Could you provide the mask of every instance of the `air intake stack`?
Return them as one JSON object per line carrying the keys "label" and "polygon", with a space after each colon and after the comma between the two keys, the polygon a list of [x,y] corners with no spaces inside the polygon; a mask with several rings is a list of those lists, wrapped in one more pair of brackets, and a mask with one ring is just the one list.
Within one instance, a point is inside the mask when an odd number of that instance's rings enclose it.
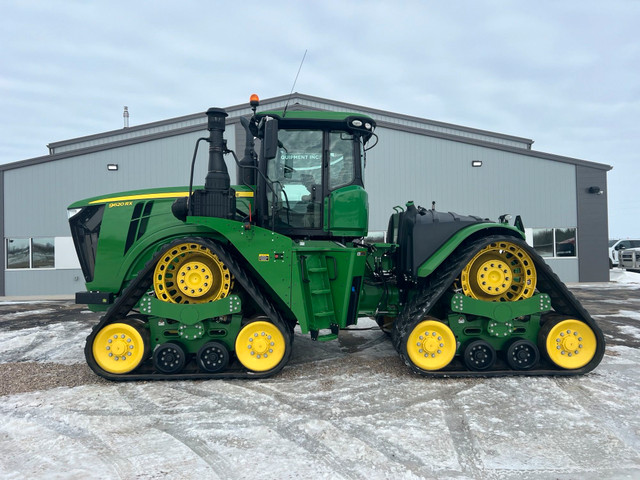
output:
{"label": "air intake stack", "polygon": [[208,192],[228,192],[230,185],[230,180],[224,157],[225,143],[223,138],[223,134],[225,130],[225,118],[228,116],[224,109],[217,108],[211,108],[207,111],[208,123],[208,129],[210,133],[209,140],[209,156],[208,171],[205,182],[205,190]]}
{"label": "air intake stack", "polygon": [[191,200],[190,215],[226,218],[234,218],[236,209],[235,190],[230,188],[230,179],[224,158],[226,147],[223,135],[225,128],[225,119],[228,115],[224,109],[216,108],[211,108],[207,111],[209,136],[209,156],[208,171],[205,181],[204,190],[194,190]]}

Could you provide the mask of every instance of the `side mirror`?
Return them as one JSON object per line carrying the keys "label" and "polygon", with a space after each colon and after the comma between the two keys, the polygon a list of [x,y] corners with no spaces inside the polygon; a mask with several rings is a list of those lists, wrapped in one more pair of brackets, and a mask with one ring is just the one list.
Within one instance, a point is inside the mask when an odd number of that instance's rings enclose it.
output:
{"label": "side mirror", "polygon": [[275,158],[277,154],[278,150],[278,122],[274,119],[266,116],[264,126],[264,133],[262,141],[263,145],[263,155],[266,160]]}

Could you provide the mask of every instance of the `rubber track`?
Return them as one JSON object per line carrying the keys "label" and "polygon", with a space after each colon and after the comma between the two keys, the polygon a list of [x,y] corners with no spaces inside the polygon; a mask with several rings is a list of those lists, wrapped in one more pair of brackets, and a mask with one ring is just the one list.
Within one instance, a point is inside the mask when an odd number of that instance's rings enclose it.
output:
{"label": "rubber track", "polygon": [[[593,370],[600,362],[604,354],[605,342],[602,331],[589,314],[535,250],[523,241],[514,237],[490,236],[462,245],[434,271],[413,299],[408,302],[393,324],[392,343],[402,359],[415,373],[428,377],[470,377],[475,376],[484,377],[526,375],[580,375]],[[469,371],[458,356],[446,367],[437,371],[425,371],[415,366],[408,357],[406,350],[406,342],[410,333],[415,327],[430,311],[459,276],[464,267],[478,251],[491,243],[505,240],[521,247],[531,256],[537,271],[537,290],[549,294],[554,311],[559,314],[566,314],[583,321],[591,327],[596,337],[597,344],[594,358],[586,365],[580,369],[568,370],[562,369],[544,358],[544,352],[541,351],[541,361],[538,367],[531,370],[511,370],[504,361],[497,362],[493,369],[488,371]]]}
{"label": "rubber track", "polygon": [[[162,380],[215,379],[266,378],[279,372],[287,363],[291,354],[292,330],[286,323],[271,302],[261,291],[245,270],[222,246],[208,238],[192,237],[175,240],[155,255],[134,278],[101,319],[86,339],[85,350],[85,357],[91,369],[100,376],[109,380],[118,381]],[[215,253],[223,263],[227,266],[237,282],[242,286],[267,316],[281,331],[288,347],[282,360],[274,369],[264,372],[254,372],[246,369],[236,360],[235,367],[231,366],[223,372],[213,373],[199,371],[192,360],[182,372],[175,374],[166,374],[155,371],[149,358],[132,372],[125,374],[112,374],[99,367],[93,356],[92,349],[93,341],[98,332],[106,325],[125,318],[138,302],[141,297],[151,288],[154,268],[160,257],[176,246],[184,243],[197,243],[205,246]]]}

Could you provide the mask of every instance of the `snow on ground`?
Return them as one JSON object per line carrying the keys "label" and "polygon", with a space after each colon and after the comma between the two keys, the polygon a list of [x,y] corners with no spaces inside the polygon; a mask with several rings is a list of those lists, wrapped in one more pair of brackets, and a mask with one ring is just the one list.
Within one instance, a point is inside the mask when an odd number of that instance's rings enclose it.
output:
{"label": "snow on ground", "polygon": [[19,300],[21,301],[2,300],[1,302],[0,300],[0,305],[24,305],[33,304],[46,303],[50,303],[49,301],[39,300],[24,300],[26,301]]}
{"label": "snow on ground", "polygon": [[[0,405],[0,477],[4,479],[41,478],[87,479],[96,478],[161,478],[175,476],[188,479],[217,478],[362,478],[441,479],[636,478],[640,477],[640,350],[622,346],[609,347],[603,363],[590,375],[574,378],[423,379],[408,373],[380,332],[369,331],[365,347],[355,355],[341,354],[337,345],[329,358],[308,351],[319,343],[296,338],[293,363],[275,378],[261,381],[206,381],[105,383],[4,396]],[[73,343],[75,335],[68,335],[63,341]],[[52,327],[51,338],[59,332]]]}
{"label": "snow on ground", "polygon": [[[633,321],[640,321],[640,312],[622,309],[617,312],[618,313],[603,315],[592,315],[596,318],[619,317],[624,317]],[[618,301],[611,303],[620,303]]]}
{"label": "snow on ground", "polygon": [[596,373],[580,378],[533,378],[429,380],[409,375],[382,373],[364,364],[332,371],[326,361],[316,365],[300,365],[273,379],[262,381],[220,381],[102,384],[15,395],[3,398],[0,413],[4,419],[0,429],[0,477],[5,478],[163,478],[170,475],[186,478],[394,478],[410,479],[505,478],[636,478],[640,471],[640,400],[637,370],[640,359],[638,349],[616,348],[613,362],[607,357]]}
{"label": "snow on ground", "polygon": [[610,281],[615,282],[619,284],[640,284],[640,273],[630,272],[620,268],[614,268],[610,270]]}
{"label": "snow on ground", "polygon": [[[67,322],[65,323],[56,323],[43,326],[23,329],[18,331],[6,330],[0,330],[0,363],[32,361],[41,362],[50,362],[64,364],[85,363],[83,349],[78,347],[84,345],[86,338],[90,332],[90,328],[78,322]],[[23,315],[29,312],[20,312],[12,315]],[[3,322],[8,319],[9,315],[4,315]]]}
{"label": "snow on ground", "polygon": [[640,273],[630,272],[620,268],[610,269],[610,282],[595,282],[589,283],[585,282],[579,283],[568,283],[567,285],[571,288],[585,289],[592,288],[606,288],[617,289],[621,288],[640,289]]}
{"label": "snow on ground", "polygon": [[623,326],[617,326],[617,329],[622,333],[626,335],[628,335],[636,339],[640,340],[640,329],[636,327],[625,325]]}
{"label": "snow on ground", "polygon": [[17,312],[6,314],[4,314],[2,318],[3,322],[17,319],[21,317],[25,317],[29,316],[46,314],[54,312],[56,310],[49,308],[44,309],[28,310]]}

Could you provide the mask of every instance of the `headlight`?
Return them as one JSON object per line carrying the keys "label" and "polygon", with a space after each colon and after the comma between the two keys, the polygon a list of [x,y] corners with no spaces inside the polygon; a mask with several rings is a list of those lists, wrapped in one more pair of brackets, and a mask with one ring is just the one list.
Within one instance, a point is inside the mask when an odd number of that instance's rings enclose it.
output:
{"label": "headlight", "polygon": [[68,219],[70,219],[82,211],[82,208],[74,208],[72,209],[68,209],[67,212]]}

